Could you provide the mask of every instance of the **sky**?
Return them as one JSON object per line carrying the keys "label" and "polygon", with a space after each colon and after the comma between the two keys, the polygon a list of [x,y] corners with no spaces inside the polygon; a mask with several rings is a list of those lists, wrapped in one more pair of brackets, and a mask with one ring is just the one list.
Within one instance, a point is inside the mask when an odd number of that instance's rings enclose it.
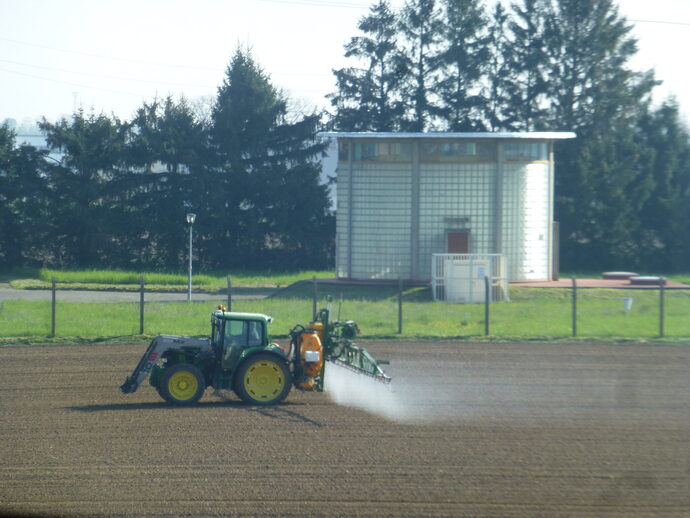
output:
{"label": "sky", "polygon": [[[124,120],[130,119],[143,102],[159,97],[183,95],[191,101],[204,97],[212,99],[222,81],[230,58],[238,45],[250,48],[254,58],[270,76],[274,85],[284,90],[296,104],[308,107],[328,107],[328,100],[323,96],[335,90],[332,70],[348,65],[342,46],[357,33],[356,25],[375,0],[0,0],[0,121],[10,117],[21,124],[45,117],[52,121],[70,114],[77,108],[115,115]],[[619,0],[620,13],[633,23],[639,51],[631,65],[638,70],[655,69],[657,77],[665,83],[657,89],[656,98],[659,102],[669,95],[676,95],[686,122],[690,119],[690,71],[686,57],[690,44],[690,0]],[[393,6],[401,6],[405,0],[391,0]]]}

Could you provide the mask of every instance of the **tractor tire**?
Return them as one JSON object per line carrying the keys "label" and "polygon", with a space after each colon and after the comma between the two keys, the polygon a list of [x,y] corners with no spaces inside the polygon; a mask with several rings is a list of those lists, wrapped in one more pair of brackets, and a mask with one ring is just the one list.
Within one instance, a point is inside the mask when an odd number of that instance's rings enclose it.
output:
{"label": "tractor tire", "polygon": [[192,405],[198,402],[206,388],[204,377],[200,370],[196,367],[190,364],[184,363],[179,363],[167,369],[161,380],[160,386],[158,390],[160,395],[169,403],[176,405]]}
{"label": "tractor tire", "polygon": [[276,355],[268,353],[260,353],[246,359],[239,367],[235,375],[234,390],[238,397],[247,404],[266,406],[280,403],[288,394],[291,388],[292,380],[287,364]]}

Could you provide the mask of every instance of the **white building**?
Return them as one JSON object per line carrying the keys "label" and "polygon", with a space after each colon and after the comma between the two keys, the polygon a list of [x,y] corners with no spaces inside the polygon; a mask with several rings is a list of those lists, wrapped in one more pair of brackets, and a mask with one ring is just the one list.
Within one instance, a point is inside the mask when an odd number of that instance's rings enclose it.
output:
{"label": "white building", "polygon": [[345,279],[398,279],[428,281],[431,276],[432,253],[504,254],[507,259],[509,280],[546,280],[552,278],[555,239],[553,233],[554,179],[553,141],[559,139],[575,138],[575,133],[328,133],[320,136],[338,139],[337,180],[337,239],[336,265],[337,277]]}

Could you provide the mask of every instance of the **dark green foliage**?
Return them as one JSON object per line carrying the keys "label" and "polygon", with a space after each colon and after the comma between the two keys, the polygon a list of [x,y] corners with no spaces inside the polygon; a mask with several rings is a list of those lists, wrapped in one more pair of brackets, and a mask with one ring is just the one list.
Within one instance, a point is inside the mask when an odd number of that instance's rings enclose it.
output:
{"label": "dark green foliage", "polygon": [[441,77],[436,84],[435,88],[440,98],[440,109],[438,113],[444,120],[446,129],[450,131],[476,131],[485,129],[482,120],[486,100],[481,94],[481,80],[489,59],[489,39],[486,28],[487,22],[483,7],[472,0],[444,0],[444,12],[441,22],[443,41],[440,45],[440,53],[438,57]]}
{"label": "dark green foliage", "polygon": [[248,52],[236,51],[210,117],[203,123],[186,100],[164,99],[142,104],[130,122],[122,122],[113,116],[78,113],[54,123],[43,120],[40,125],[50,149],[62,159],[57,163],[30,146],[15,147],[13,131],[0,125],[0,265],[14,267],[24,264],[37,265],[182,270],[188,258],[188,229],[184,214],[196,212],[194,251],[196,268],[272,268],[276,270],[330,266],[332,258],[334,219],[330,213],[327,186],[319,185],[320,157],[325,145],[315,137],[321,123],[318,112],[302,116],[288,113],[287,98],[271,84],[267,75],[254,63]]}
{"label": "dark green foliage", "polygon": [[547,67],[546,42],[544,15],[549,6],[549,0],[523,0],[522,3],[512,4],[512,17],[508,24],[510,35],[510,45],[506,47],[504,56],[510,72],[506,84],[508,102],[504,109],[505,126],[516,131],[532,131],[546,129],[545,106],[549,79],[558,84],[557,76],[548,77]]}
{"label": "dark green foliage", "polygon": [[511,72],[509,59],[511,44],[509,40],[507,27],[510,16],[501,3],[497,2],[492,13],[488,26],[486,44],[489,55],[485,66],[486,96],[484,105],[485,109],[484,119],[486,128],[490,131],[496,131],[508,129],[510,122],[508,114],[510,110],[510,100],[509,102],[511,79]]}
{"label": "dark green foliage", "polygon": [[639,236],[642,245],[641,264],[651,271],[686,271],[690,254],[690,242],[687,238],[690,234],[690,136],[686,128],[680,123],[678,104],[673,100],[668,100],[657,109],[644,113],[639,122],[639,129],[641,144],[648,153],[650,175],[653,186],[651,193],[639,214],[642,226]]}
{"label": "dark green foliage", "polygon": [[640,212],[653,192],[652,153],[637,126],[641,115],[646,111],[655,82],[651,73],[635,73],[626,66],[636,51],[636,44],[629,34],[630,26],[619,15],[611,0],[560,0],[550,5],[545,17],[545,58],[550,78],[558,78],[549,83],[549,111],[540,120],[549,121],[548,129],[577,131],[578,139],[559,146],[557,185],[557,216],[561,223],[561,242],[563,268],[591,267],[612,268],[640,267],[648,249],[642,234],[648,232]]}
{"label": "dark green foliage", "polygon": [[200,254],[208,266],[217,267],[224,264],[266,266],[270,265],[312,267],[323,266],[330,257],[333,223],[327,213],[328,199],[326,187],[318,184],[320,169],[319,160],[325,145],[314,138],[321,121],[317,112],[288,121],[287,101],[282,93],[272,86],[267,76],[245,51],[237,50],[228,68],[225,81],[219,90],[212,117],[211,142],[216,162],[210,172],[214,187],[209,200],[198,207],[201,220],[199,230],[210,235],[203,242]]}
{"label": "dark green foliage", "polygon": [[49,252],[44,241],[51,230],[53,220],[49,216],[51,201],[46,178],[45,154],[30,146],[15,147],[15,133],[4,123],[0,128],[0,266],[12,267],[23,264],[25,257],[32,257],[37,261],[45,260]]}
{"label": "dark green foliage", "polygon": [[49,181],[54,199],[51,221],[54,225],[53,244],[56,264],[68,264],[84,267],[107,263],[109,254],[116,253],[118,242],[111,238],[118,228],[117,208],[113,203],[114,187],[122,173],[125,154],[127,127],[116,118],[92,114],[87,116],[80,110],[68,120],[64,118],[54,124],[44,119],[39,126],[44,133],[51,149],[63,151],[64,157],[60,164],[49,164]]}
{"label": "dark green foliage", "polygon": [[122,210],[121,217],[129,232],[123,238],[126,242],[126,248],[137,252],[129,259],[138,263],[166,269],[177,269],[187,255],[187,233],[183,223],[193,198],[199,197],[197,181],[209,156],[207,148],[208,131],[197,119],[185,99],[176,102],[170,98],[143,104],[137,111],[131,125],[128,158],[128,173],[122,180],[122,195],[119,199]]}
{"label": "dark green foliage", "polygon": [[331,124],[334,130],[347,131],[398,131],[404,110],[400,91],[401,81],[405,76],[405,66],[403,57],[398,48],[397,17],[386,0],[381,0],[371,8],[369,15],[360,20],[358,27],[363,35],[354,37],[345,46],[345,56],[357,59],[364,66],[360,68],[350,67],[334,71],[336,78],[337,92],[328,96],[336,111]]}
{"label": "dark green foliage", "polygon": [[404,131],[426,131],[434,127],[434,119],[439,113],[436,90],[432,87],[436,82],[438,71],[441,65],[438,46],[442,31],[441,12],[435,0],[408,0],[401,11],[400,20],[400,32],[404,39],[404,51],[403,69],[407,71],[401,88],[403,97],[407,104],[407,112],[402,122]]}

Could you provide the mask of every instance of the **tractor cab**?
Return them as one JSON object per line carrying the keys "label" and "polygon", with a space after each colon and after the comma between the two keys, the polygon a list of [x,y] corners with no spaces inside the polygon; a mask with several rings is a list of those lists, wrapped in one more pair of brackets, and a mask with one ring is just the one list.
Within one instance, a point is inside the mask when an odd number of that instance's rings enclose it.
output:
{"label": "tractor cab", "polygon": [[231,369],[248,349],[259,348],[266,348],[269,344],[268,323],[272,322],[273,318],[265,314],[229,312],[221,309],[212,313],[212,338],[211,342],[217,358],[220,358],[222,369]]}

